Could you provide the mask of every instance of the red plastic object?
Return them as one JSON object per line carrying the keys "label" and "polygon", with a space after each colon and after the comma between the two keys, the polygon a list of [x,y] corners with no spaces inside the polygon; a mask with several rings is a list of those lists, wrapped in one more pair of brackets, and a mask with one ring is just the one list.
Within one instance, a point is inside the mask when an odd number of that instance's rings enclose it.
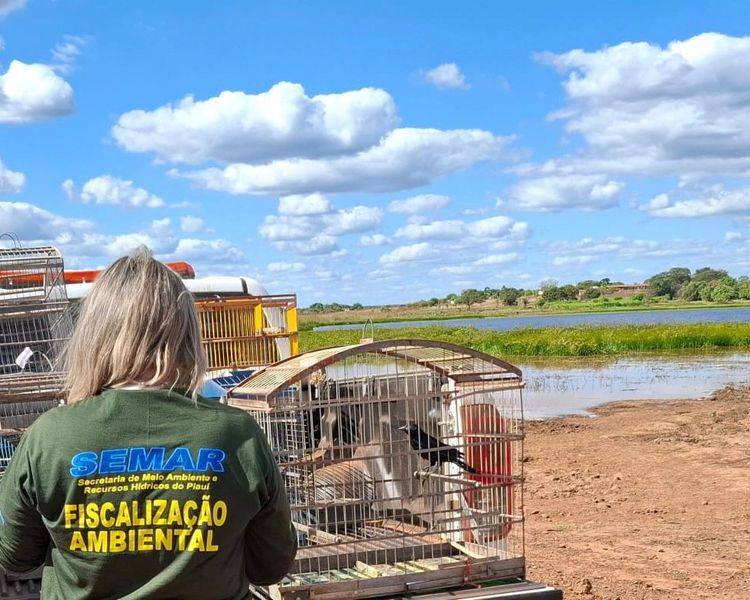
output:
{"label": "red plastic object", "polygon": [[[493,493],[499,493],[502,503],[502,511],[507,515],[513,514],[512,444],[510,440],[497,439],[489,444],[487,438],[509,434],[508,420],[501,415],[496,406],[484,403],[465,405],[460,408],[464,434],[466,462],[479,472],[475,474],[466,474],[469,479],[485,485],[502,485]],[[468,491],[465,495],[468,504],[473,507],[481,502],[481,498],[475,496],[476,492]],[[498,527],[498,538],[505,538],[511,530],[511,522]],[[489,536],[488,539],[495,539],[496,536]]]}
{"label": "red plastic object", "polygon": [[[41,285],[43,282],[44,273],[38,273],[24,274],[20,275],[14,272],[11,277],[10,273],[0,271],[0,287],[8,289],[31,287]],[[64,283],[69,284],[88,283],[94,281],[103,270],[66,270],[64,273]],[[188,263],[183,261],[173,262],[164,264],[184,279],[195,279],[195,273],[194,268]]]}

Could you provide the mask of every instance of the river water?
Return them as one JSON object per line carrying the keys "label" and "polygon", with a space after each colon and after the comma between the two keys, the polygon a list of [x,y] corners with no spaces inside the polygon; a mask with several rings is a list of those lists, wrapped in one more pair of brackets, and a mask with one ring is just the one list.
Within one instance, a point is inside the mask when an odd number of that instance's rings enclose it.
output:
{"label": "river water", "polygon": [[[455,327],[474,327],[479,329],[506,330],[525,328],[566,327],[584,325],[631,325],[674,323],[714,323],[750,321],[750,307],[738,307],[736,308],[710,308],[630,311],[624,312],[521,316],[468,318],[440,320],[389,322],[375,324],[376,328],[396,329],[400,328],[432,326]],[[362,329],[362,323],[353,325],[330,325],[315,327],[316,331],[336,329]]]}
{"label": "river water", "polygon": [[569,414],[584,414],[592,407],[616,400],[664,400],[702,397],[728,384],[750,384],[750,353],[734,352],[713,352],[709,353],[653,354],[629,356],[616,359],[581,358],[525,359],[515,362],[522,369],[526,387],[524,394],[524,411],[527,418],[540,419]]}
{"label": "river water", "polygon": [[[523,371],[526,388],[524,392],[525,416],[531,419],[541,419],[570,414],[585,414],[590,408],[615,400],[664,400],[702,397],[728,384],[750,384],[750,352],[684,352],[676,354],[652,354],[632,355],[619,358],[525,358],[514,361]],[[448,327],[472,327],[504,331],[522,328],[539,328],[590,325],[611,325],[675,323],[713,323],[750,321],[750,307],[671,310],[632,311],[624,312],[452,319],[448,320],[377,323],[376,328],[400,328],[436,325]],[[317,330],[362,328],[362,325],[319,326]]]}

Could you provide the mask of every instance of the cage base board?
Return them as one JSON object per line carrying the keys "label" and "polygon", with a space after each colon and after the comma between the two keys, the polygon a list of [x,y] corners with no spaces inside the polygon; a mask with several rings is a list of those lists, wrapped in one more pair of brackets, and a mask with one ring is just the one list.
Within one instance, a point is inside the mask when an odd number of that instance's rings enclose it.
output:
{"label": "cage base board", "polygon": [[[340,553],[335,546],[318,550],[314,547],[300,548],[295,563],[290,573],[296,574],[354,567],[359,561],[368,564],[377,564],[407,561],[446,556],[456,552],[449,542],[431,543],[425,543],[417,539],[407,539],[398,539],[398,546],[365,548],[350,552]],[[357,545],[361,548],[368,545],[375,546],[378,542],[377,538],[360,540]]]}
{"label": "cage base board", "polygon": [[269,591],[273,600],[340,600],[388,597],[401,594],[442,590],[459,587],[468,583],[475,583],[516,577],[521,578],[525,575],[525,562],[523,557],[501,559],[471,559],[442,567],[438,570],[377,577],[347,581],[330,582],[295,586],[270,586]]}

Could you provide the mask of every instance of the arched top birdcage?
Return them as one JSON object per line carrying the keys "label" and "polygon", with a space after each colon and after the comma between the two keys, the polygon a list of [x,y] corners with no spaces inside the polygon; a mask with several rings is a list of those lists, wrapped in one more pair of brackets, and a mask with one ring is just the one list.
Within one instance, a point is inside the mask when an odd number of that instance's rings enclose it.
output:
{"label": "arched top birdcage", "polygon": [[306,594],[330,598],[365,597],[433,589],[523,575],[522,451],[523,427],[521,370],[506,361],[478,351],[443,342],[410,339],[371,342],[310,352],[265,367],[230,392],[228,402],[251,413],[265,431],[287,486],[300,548],[293,570],[279,587],[281,596],[295,598]]}

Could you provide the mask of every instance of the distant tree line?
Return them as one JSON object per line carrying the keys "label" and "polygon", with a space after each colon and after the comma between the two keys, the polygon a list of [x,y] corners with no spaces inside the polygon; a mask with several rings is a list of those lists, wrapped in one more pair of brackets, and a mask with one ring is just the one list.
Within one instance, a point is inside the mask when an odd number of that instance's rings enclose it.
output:
{"label": "distant tree line", "polygon": [[691,273],[690,269],[684,268],[674,268],[656,275],[646,280],[650,287],[654,296],[666,297],[672,299],[678,298],[687,301],[726,302],[741,299],[750,299],[750,278],[745,276],[733,278],[724,270],[705,267]]}
{"label": "distant tree line", "polygon": [[310,305],[307,310],[311,312],[337,312],[342,311],[355,310],[364,308],[361,303],[355,303],[350,305],[337,303],[322,303],[318,302]]}
{"label": "distant tree line", "polygon": [[[589,279],[573,284],[561,284],[552,279],[542,281],[538,289],[527,289],[504,286],[500,288],[486,287],[482,289],[468,288],[460,292],[418,301],[410,305],[416,307],[435,307],[448,304],[472,306],[489,302],[506,306],[524,305],[532,302],[538,306],[554,302],[594,300],[601,299],[604,303],[616,295],[617,286],[623,286],[622,282],[604,278],[597,280]],[[725,303],[735,300],[750,300],[750,278],[745,276],[733,278],[724,270],[705,267],[692,272],[689,268],[675,267],[644,280],[645,289],[629,296],[633,301],[672,299]],[[362,309],[363,304],[314,303],[307,309],[312,312],[331,312]]]}
{"label": "distant tree line", "polygon": [[[616,286],[623,286],[621,281],[613,281],[609,277],[596,280],[590,279],[581,281],[575,284],[559,284],[556,280],[550,279],[542,281],[538,289],[524,289],[505,286],[501,288],[486,287],[482,290],[473,288],[466,289],[459,293],[452,293],[442,298],[435,297],[414,303],[415,306],[430,307],[448,303],[465,305],[470,308],[474,305],[494,301],[499,305],[512,306],[521,303],[526,299],[539,296],[535,303],[539,306],[553,302],[588,300],[594,300],[616,294]],[[725,302],[741,299],[750,299],[750,278],[746,277],[733,278],[724,270],[705,267],[692,272],[689,268],[676,267],[650,277],[644,283],[648,286],[644,291],[630,296],[634,301],[663,298],[690,301]]]}

